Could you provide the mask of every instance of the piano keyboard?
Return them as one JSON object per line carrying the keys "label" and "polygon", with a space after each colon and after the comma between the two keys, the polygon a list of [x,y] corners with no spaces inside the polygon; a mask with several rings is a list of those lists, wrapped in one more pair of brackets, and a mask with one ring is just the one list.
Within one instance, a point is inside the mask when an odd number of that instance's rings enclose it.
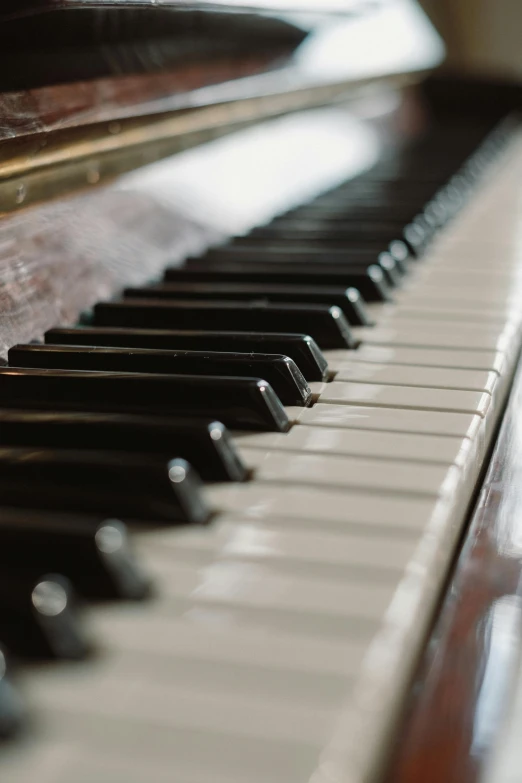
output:
{"label": "piano keyboard", "polygon": [[[0,488],[5,508],[0,517],[0,536],[7,578],[16,577],[17,596],[0,581],[0,639],[20,661],[16,680],[27,700],[25,717],[6,674],[0,684],[0,729],[16,736],[0,753],[1,781],[167,783],[366,783],[377,778],[393,735],[404,693],[424,639],[507,396],[520,347],[518,224],[516,212],[522,169],[522,139],[516,129],[503,124],[481,144],[477,128],[444,128],[365,174],[254,231],[166,273],[166,281],[127,290],[119,301],[99,303],[78,328],[55,328],[46,334],[45,343],[13,347],[0,374]],[[78,624],[70,582],[83,597],[99,602],[84,611],[90,636]],[[126,547],[126,528],[117,518],[132,520],[136,561]]]}

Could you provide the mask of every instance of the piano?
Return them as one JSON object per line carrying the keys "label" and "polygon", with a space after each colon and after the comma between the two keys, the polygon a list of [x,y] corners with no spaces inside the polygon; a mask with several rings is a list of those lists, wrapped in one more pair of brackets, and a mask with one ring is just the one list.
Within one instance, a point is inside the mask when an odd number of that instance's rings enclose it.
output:
{"label": "piano", "polygon": [[404,783],[504,783],[520,780],[522,527],[520,522],[522,283],[520,212],[522,169],[521,93],[517,83],[437,71],[445,55],[442,40],[414,0],[183,2],[175,0],[12,0],[0,8],[0,755],[1,783]]}

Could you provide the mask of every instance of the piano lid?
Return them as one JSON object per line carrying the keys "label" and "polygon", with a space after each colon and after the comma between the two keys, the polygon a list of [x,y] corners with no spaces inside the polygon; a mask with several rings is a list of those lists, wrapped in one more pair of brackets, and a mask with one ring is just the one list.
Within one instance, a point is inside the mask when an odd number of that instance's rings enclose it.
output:
{"label": "piano lid", "polygon": [[[47,75],[38,48],[29,58],[31,35],[42,41],[42,23],[51,28],[60,14],[43,14],[5,22],[7,10],[41,12],[45,9],[70,9],[69,20],[85,18],[76,14],[87,7],[106,11],[109,6],[128,12],[144,4],[136,1],[87,3],[76,0],[7,0],[0,13],[0,140],[24,134],[128,117],[146,116],[233,101],[291,95],[286,102],[278,100],[278,107],[291,109],[328,102],[338,94],[367,81],[393,79],[406,75],[408,81],[440,64],[444,56],[444,44],[414,0],[318,0],[249,0],[250,12],[255,5],[256,13],[241,14],[246,7],[241,0],[192,3],[181,6],[177,0],[168,3],[170,26],[178,32],[160,43],[152,35],[158,24],[165,33],[161,12],[168,4],[149,5],[148,30],[152,37],[143,39],[140,53],[132,36],[133,25],[104,25],[105,32],[81,29],[79,24],[59,25],[52,32]],[[81,46],[60,48],[66,32],[70,42],[76,36],[92,43],[98,35],[100,55],[94,62],[87,56],[87,71],[81,79]],[[207,13],[195,34],[193,10],[196,6]],[[103,79],[88,77],[99,68],[111,71]],[[248,56],[242,55],[238,38],[247,40]],[[257,52],[249,45],[252,35],[257,39]],[[346,5],[346,13],[334,13],[336,8]],[[24,91],[24,86],[41,88]],[[13,45],[18,34],[20,46]],[[74,87],[59,83],[74,82]]]}
{"label": "piano lid", "polygon": [[307,35],[307,29],[277,13],[258,12],[199,3],[172,2],[159,4],[124,2],[96,3],[73,0],[62,2],[42,0],[16,9],[12,7],[0,12],[0,90],[29,89],[42,86],[122,75],[159,72],[171,68],[187,68],[196,63],[215,62],[217,66],[225,58],[238,63],[238,72],[242,73],[241,62],[245,60],[260,60],[266,66],[291,54]]}
{"label": "piano lid", "polygon": [[135,0],[6,0],[0,10],[0,90],[7,91],[128,74],[156,72],[210,62],[220,63],[226,58],[238,61],[238,76],[245,75],[244,61],[259,58],[252,71],[285,64],[308,82],[357,78],[401,72],[423,71],[439,63],[443,50],[440,40],[414,0],[248,0],[223,1]]}
{"label": "piano lid", "polygon": [[[220,7],[226,10],[242,11],[255,9],[260,11],[301,12],[325,13],[338,12],[345,13],[359,8],[367,4],[369,0],[309,0],[3,0],[0,18],[13,18],[55,10],[86,8],[130,7],[139,8],[152,8],[205,9]],[[374,5],[383,0],[371,0]]]}
{"label": "piano lid", "polygon": [[[110,76],[42,86],[37,89],[8,89],[1,81],[44,74],[37,49],[30,60],[26,50],[1,46],[12,30],[27,41],[29,20],[41,34],[43,21],[48,26],[64,12],[76,20],[80,9],[144,12],[143,3],[81,3],[76,0],[23,2],[24,11],[53,11],[0,23],[0,208],[19,208],[20,192],[24,192],[23,204],[49,196],[49,180],[59,181],[53,195],[115,175],[268,118],[351,98],[375,83],[390,82],[393,86],[410,83],[443,60],[443,43],[414,0],[347,0],[345,14],[335,10],[340,0],[313,3],[309,0],[249,0],[249,6],[218,1],[184,4],[176,2],[149,4],[148,15],[152,31],[166,9],[172,20],[194,23],[194,9],[199,8],[198,28],[216,49],[201,47],[199,59],[191,49],[195,37],[179,34],[168,39],[167,57],[177,57],[176,66],[166,67],[157,50],[146,37],[141,42],[160,70],[132,72],[132,58],[122,55],[119,44],[105,44],[99,49],[113,70]],[[223,43],[218,33],[225,30],[233,46],[242,27],[263,41],[255,58],[218,50]],[[58,46],[50,47],[48,65],[61,67],[71,76],[77,52],[71,61]],[[136,40],[130,36],[125,54],[136,52]],[[76,23],[75,34],[88,41],[90,35]],[[56,41],[67,29],[63,26],[53,31]],[[25,71],[18,71],[12,65],[23,60]],[[3,11],[15,8],[12,2]]]}

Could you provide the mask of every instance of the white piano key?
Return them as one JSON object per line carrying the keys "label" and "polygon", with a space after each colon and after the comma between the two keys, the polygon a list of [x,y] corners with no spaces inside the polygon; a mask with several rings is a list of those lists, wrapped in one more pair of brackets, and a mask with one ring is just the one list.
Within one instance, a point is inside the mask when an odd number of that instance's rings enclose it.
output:
{"label": "white piano key", "polygon": [[[408,333],[412,330],[417,333],[421,333],[441,339],[453,338],[463,342],[467,340],[475,341],[482,340],[496,340],[497,350],[505,350],[516,341],[518,342],[519,326],[516,319],[506,319],[502,322],[467,323],[463,321],[447,322],[439,320],[433,320],[420,317],[416,319],[402,317],[401,308],[397,307],[395,314],[378,320],[378,329],[391,329]],[[468,350],[474,350],[473,346]]]}
{"label": "white piano key", "polygon": [[[469,323],[462,321],[446,323],[421,316],[417,319],[403,319],[402,314],[403,302],[396,305],[393,314],[389,311],[378,319],[377,328],[391,328],[408,330],[412,325],[414,329],[430,334],[436,334],[441,336],[454,335],[464,339],[468,337],[490,337],[496,339],[504,335],[508,338],[516,332],[517,328],[516,323],[509,319],[499,322],[495,321],[491,322]],[[362,329],[368,329],[368,327],[356,327],[357,333]]]}
{"label": "white piano key", "polygon": [[283,520],[290,527],[313,529],[320,525],[321,530],[363,532],[369,535],[392,531],[398,535],[410,535],[424,528],[435,513],[437,505],[436,498],[421,498],[378,495],[356,490],[324,489],[292,485],[285,487],[254,482],[250,484],[230,486],[225,485],[209,488],[209,497],[214,507],[228,515],[257,519],[274,518]]}
{"label": "white piano key", "polygon": [[327,384],[326,382],[309,382],[309,386],[313,396],[314,401],[317,401],[326,388]]}
{"label": "white piano key", "polygon": [[413,367],[409,365],[365,363],[359,361],[352,364],[345,363],[336,375],[335,380],[343,382],[349,381],[404,386],[413,386],[461,390],[484,391],[493,394],[498,378],[496,373],[489,371],[476,371],[423,367]]}
{"label": "white piano key", "polygon": [[[286,742],[311,743],[320,747],[331,730],[337,709],[303,704],[287,704],[260,698],[249,698],[249,694],[229,689],[219,693],[209,693],[204,689],[185,687],[181,684],[156,683],[149,678],[144,682],[135,679],[132,683],[115,672],[113,677],[104,684],[105,697],[103,703],[89,681],[74,683],[74,713],[96,715],[118,721],[135,714],[141,722],[176,730],[182,728],[195,731],[214,732],[235,737],[237,742],[249,738]],[[53,679],[52,685],[33,683],[32,687],[36,697],[48,704],[50,709],[67,710],[71,702],[70,688],[66,677]],[[345,695],[350,691],[347,681]]]}
{"label": "white piano key", "polygon": [[[131,742],[127,752],[117,752],[116,748],[108,749],[102,748],[98,743],[88,744],[86,739],[97,718],[82,716],[81,728],[77,723],[78,716],[73,724],[75,730],[80,730],[86,741],[67,744],[63,738],[61,742],[40,743],[26,747],[26,754],[2,759],[2,770],[7,774],[5,779],[18,782],[37,780],[42,783],[91,783],[95,781],[109,781],[113,783],[142,783],[146,780],[151,780],[155,783],[172,783],[173,778],[188,783],[244,783],[245,778],[241,779],[229,772],[225,778],[219,773],[192,769],[184,764],[180,768],[177,760],[156,758],[147,757],[147,753],[136,751],[136,744]],[[61,721],[66,722],[66,713],[51,711],[53,727],[62,738],[70,732],[61,730]],[[144,731],[140,748],[144,745],[146,740],[153,737],[153,727],[147,726]],[[46,774],[50,766],[52,778]],[[110,731],[111,726],[108,722],[106,730]]]}
{"label": "white piano key", "polygon": [[438,321],[442,320],[448,323],[462,322],[470,324],[485,324],[489,325],[512,324],[518,325],[520,321],[520,314],[515,306],[494,309],[478,303],[454,300],[446,303],[439,303],[422,294],[414,294],[408,299],[404,299],[397,307],[395,311],[402,319],[415,320]]}
{"label": "white piano key", "polygon": [[[258,737],[233,736],[224,732],[179,726],[173,727],[158,721],[140,720],[139,713],[114,716],[88,711],[80,712],[49,705],[46,715],[46,748],[52,747],[51,738],[61,738],[58,748],[49,759],[35,754],[27,758],[30,751],[26,746],[24,756],[5,765],[11,777],[3,777],[4,783],[26,783],[35,779],[42,783],[69,783],[73,780],[88,783],[129,783],[127,777],[117,778],[107,777],[115,768],[118,772],[127,768],[123,760],[133,767],[135,772],[147,769],[145,777],[134,776],[129,779],[141,783],[148,779],[156,783],[178,781],[185,783],[264,783],[274,776],[289,783],[299,783],[310,778],[318,763],[320,750],[315,744]],[[102,776],[88,777],[89,766],[78,770],[75,761],[79,748],[83,748],[91,769],[102,768]],[[104,763],[108,753],[120,762],[107,768]],[[161,766],[168,775],[159,779],[154,776]],[[70,753],[66,755],[59,752],[65,744]]]}
{"label": "white piano key", "polygon": [[437,367],[467,370],[479,370],[494,371],[501,375],[505,372],[506,360],[504,354],[494,351],[438,350],[434,348],[412,347],[402,347],[390,345],[371,345],[366,343],[362,345],[355,351],[349,351],[341,349],[329,350],[324,352],[330,368],[334,371],[338,370],[347,364],[357,361],[384,364],[394,364],[409,365],[421,367]]}
{"label": "white piano key", "polygon": [[478,306],[501,308],[507,312],[511,312],[519,297],[517,291],[509,290],[504,292],[483,290],[479,291],[440,283],[436,285],[422,281],[415,281],[415,285],[410,287],[406,286],[402,289],[394,289],[394,298],[400,306],[402,301],[407,301],[412,294],[435,301],[449,302],[447,301],[464,302],[472,304],[474,308]]}
{"label": "white piano key", "polygon": [[502,274],[518,273],[520,266],[520,254],[518,250],[515,252],[511,250],[503,253],[492,253],[490,248],[476,247],[470,248],[469,244],[454,242],[445,248],[432,248],[423,260],[426,264],[435,266],[439,269],[451,272],[458,268],[462,272],[468,272],[473,274],[482,270],[497,270]]}
{"label": "white piano key", "polygon": [[[518,324],[515,320],[509,319],[499,322],[466,323],[465,321],[447,321],[427,319],[420,316],[416,319],[412,318],[404,318],[399,306],[394,315],[380,318],[377,329],[390,329],[407,332],[412,331],[437,337],[441,339],[454,338],[463,342],[468,339],[473,341],[484,340],[496,341],[497,350],[504,349],[518,337]],[[474,350],[472,342],[470,350]]]}
{"label": "white piano key", "polygon": [[304,567],[313,576],[321,565],[322,573],[345,578],[354,573],[369,580],[386,578],[388,572],[403,569],[413,553],[416,544],[414,540],[382,535],[378,537],[359,535],[347,531],[343,534],[330,532],[290,529],[276,519],[249,520],[223,517],[209,530],[190,528],[178,531],[158,531],[140,539],[137,543],[140,556],[149,559],[167,555],[180,562],[188,561],[206,563],[210,559],[257,561],[291,571],[298,566]]}
{"label": "white piano key", "polygon": [[491,331],[478,329],[463,333],[446,328],[428,328],[426,324],[421,321],[417,322],[397,323],[396,327],[390,322],[374,327],[356,327],[352,330],[357,338],[367,345],[373,345],[415,347],[464,350],[469,351],[488,351],[503,352],[509,348],[511,342],[508,335],[500,333],[496,330]]}
{"label": "white piano key", "polygon": [[[496,269],[504,273],[510,273],[516,269],[519,258],[513,249],[501,254],[497,253],[492,255],[491,248],[484,246],[480,243],[471,243],[469,238],[456,236],[450,238],[449,233],[443,232],[434,241],[430,246],[423,259],[429,267],[446,268],[451,272],[482,271],[490,273]],[[478,219],[483,223],[483,215],[477,214],[473,219],[469,215],[465,222],[467,227],[463,230],[466,235]],[[464,229],[464,222],[460,228]],[[509,219],[513,221],[513,215]],[[500,218],[496,218],[500,223]]]}
{"label": "white piano key", "polygon": [[209,605],[206,609],[182,614],[173,607],[169,614],[141,612],[137,623],[136,613],[104,609],[92,614],[91,623],[101,641],[105,643],[104,655],[115,655],[120,651],[142,657],[143,663],[152,667],[174,665],[178,659],[197,661],[210,666],[228,665],[242,667],[256,667],[260,670],[285,673],[292,671],[311,676],[323,675],[351,677],[358,672],[369,639],[364,634],[351,638],[341,633],[333,637],[319,634],[296,633],[289,625],[271,629],[260,612],[258,617],[234,614]]}
{"label": "white piano key", "polygon": [[[287,415],[289,421],[292,426],[299,422],[300,418],[302,415],[304,408],[301,406],[285,406],[285,411]],[[314,404],[316,401],[314,399]]]}
{"label": "white piano key", "polygon": [[[371,585],[356,573],[351,580],[343,579],[336,573],[329,575],[319,568],[315,574],[308,575],[298,568],[281,569],[267,563],[237,563],[220,561],[207,567],[201,566],[200,582],[203,573],[210,572],[214,578],[226,576],[226,584],[237,585],[237,592],[233,591],[228,598],[215,593],[198,595],[190,591],[187,585],[173,580],[173,564],[156,557],[153,572],[161,597],[148,610],[151,620],[156,619],[157,629],[183,617],[193,617],[210,630],[214,625],[241,632],[252,629],[261,631],[268,636],[284,631],[299,638],[313,638],[355,640],[371,639],[379,623],[379,613],[386,604],[387,591],[394,591],[400,577],[389,572],[382,572],[382,579],[375,585]],[[343,614],[326,608],[327,598],[343,593],[342,586],[347,593],[356,592],[361,603],[348,606]],[[285,593],[283,584],[296,584],[308,583],[310,592],[318,582],[315,605],[308,594],[303,595],[299,604],[297,595]],[[263,594],[259,591],[254,572],[267,581],[267,590]],[[367,601],[361,597],[366,585],[368,589]],[[277,591],[282,591],[282,601],[276,600]],[[178,576],[181,566],[177,564],[175,571]],[[183,564],[187,570],[189,563]]]}
{"label": "white piano key", "polygon": [[176,603],[170,599],[181,599],[198,610],[215,607],[240,609],[255,620],[257,610],[280,613],[285,615],[307,613],[344,620],[343,634],[350,631],[350,620],[354,620],[357,628],[359,619],[375,622],[381,617],[391,597],[398,578],[376,584],[350,577],[348,572],[345,580],[312,579],[294,574],[290,576],[271,570],[267,564],[219,561],[203,567],[184,563],[173,562],[169,557],[154,557],[154,575],[161,581],[161,594],[150,608],[149,613],[168,617]]}
{"label": "white piano key", "polygon": [[463,480],[469,485],[475,480],[478,468],[485,456],[496,417],[490,416],[485,419],[475,416],[438,412],[324,404],[319,403],[310,409],[304,409],[299,424],[309,427],[341,430],[358,431],[363,435],[368,431],[379,433],[400,433],[418,435],[459,436],[463,445],[461,465],[463,469]]}
{"label": "white piano key", "polygon": [[[159,656],[154,657],[153,665],[147,665],[147,659],[143,653],[126,650],[120,647],[104,659],[104,671],[102,680],[112,680],[114,672],[132,682],[145,679],[158,685],[162,683],[187,686],[196,689],[203,689],[208,693],[221,692],[226,689],[243,693],[249,692],[250,698],[290,704],[316,705],[326,707],[336,704],[355,679],[350,671],[335,673],[324,671],[301,671],[295,667],[263,667],[245,662],[240,663],[236,660],[219,660],[210,656],[206,658]],[[206,644],[212,644],[212,632],[210,628]],[[267,634],[264,645],[271,644]]]}
{"label": "white piano key", "polygon": [[467,437],[474,440],[479,436],[481,421],[479,416],[461,413],[392,408],[383,408],[353,405],[319,403],[311,408],[301,409],[300,423],[311,426],[379,430],[391,432]]}
{"label": "white piano key", "polygon": [[454,491],[460,476],[458,469],[454,466],[449,467],[420,464],[413,462],[386,461],[357,457],[348,457],[336,455],[321,455],[278,452],[274,451],[264,452],[259,450],[242,448],[241,453],[247,464],[255,469],[254,482],[264,481],[281,484],[303,483],[309,486],[326,486],[383,492],[436,497],[450,491]]}
{"label": "white piano key", "polygon": [[425,435],[414,433],[404,433],[315,426],[295,426],[286,434],[273,433],[243,434],[237,436],[237,443],[240,449],[244,447],[268,450],[287,450],[305,453],[327,453],[350,456],[369,457],[384,459],[410,460],[447,465],[456,464],[460,465],[467,457],[469,447],[467,437],[451,436]]}
{"label": "white piano key", "polygon": [[420,266],[415,279],[415,283],[419,282],[432,284],[436,287],[440,285],[449,285],[459,288],[467,289],[474,292],[509,293],[520,280],[520,270],[488,269],[480,269],[474,273],[462,272],[457,266],[453,269],[439,268],[437,264],[426,263]]}
{"label": "white piano key", "polygon": [[[398,316],[402,319],[415,320],[421,320],[425,323],[432,321],[445,323],[494,324],[506,324],[506,312],[501,308],[481,308],[470,303],[466,303],[467,307],[461,307],[457,301],[445,302],[419,298],[412,290],[410,298],[403,297],[401,303],[377,304],[367,304],[367,309],[371,317],[377,322],[381,319],[385,321],[388,317]],[[508,319],[514,318],[516,314],[514,310],[512,315]]]}
{"label": "white piano key", "polygon": [[[249,692],[251,698],[287,703],[328,706],[339,701],[339,695],[354,679],[353,674],[348,668],[341,672],[322,671],[319,666],[316,671],[307,670],[302,671],[295,667],[267,667],[244,661],[222,659],[211,656],[155,655],[149,658],[145,652],[111,644],[110,652],[105,652],[100,661],[98,681],[101,687],[115,679],[125,678],[129,682],[149,682],[155,686],[162,684],[189,687],[196,690],[202,688],[208,693],[217,693],[227,689],[235,690],[240,693]],[[210,645],[214,635],[210,624],[205,645]],[[271,644],[267,633],[264,646]],[[46,687],[53,675],[45,677]],[[75,682],[71,674],[71,686]]]}
{"label": "white piano key", "polygon": [[465,391],[442,389],[419,388],[408,386],[395,386],[365,383],[339,382],[335,381],[326,385],[320,399],[320,403],[340,404],[416,410],[417,411],[432,411],[477,414],[484,418],[491,403],[491,396],[487,393],[479,391]]}

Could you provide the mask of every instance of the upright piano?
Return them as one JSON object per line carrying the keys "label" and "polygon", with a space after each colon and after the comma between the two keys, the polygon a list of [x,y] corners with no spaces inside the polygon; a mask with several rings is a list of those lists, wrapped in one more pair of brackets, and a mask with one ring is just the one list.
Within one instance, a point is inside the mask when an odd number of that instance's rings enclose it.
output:
{"label": "upright piano", "polygon": [[520,780],[522,581],[522,377],[517,369],[522,339],[522,139],[519,85],[435,71],[444,58],[444,43],[414,0],[207,0],[4,0],[0,7],[0,778],[3,783],[508,783]]}

